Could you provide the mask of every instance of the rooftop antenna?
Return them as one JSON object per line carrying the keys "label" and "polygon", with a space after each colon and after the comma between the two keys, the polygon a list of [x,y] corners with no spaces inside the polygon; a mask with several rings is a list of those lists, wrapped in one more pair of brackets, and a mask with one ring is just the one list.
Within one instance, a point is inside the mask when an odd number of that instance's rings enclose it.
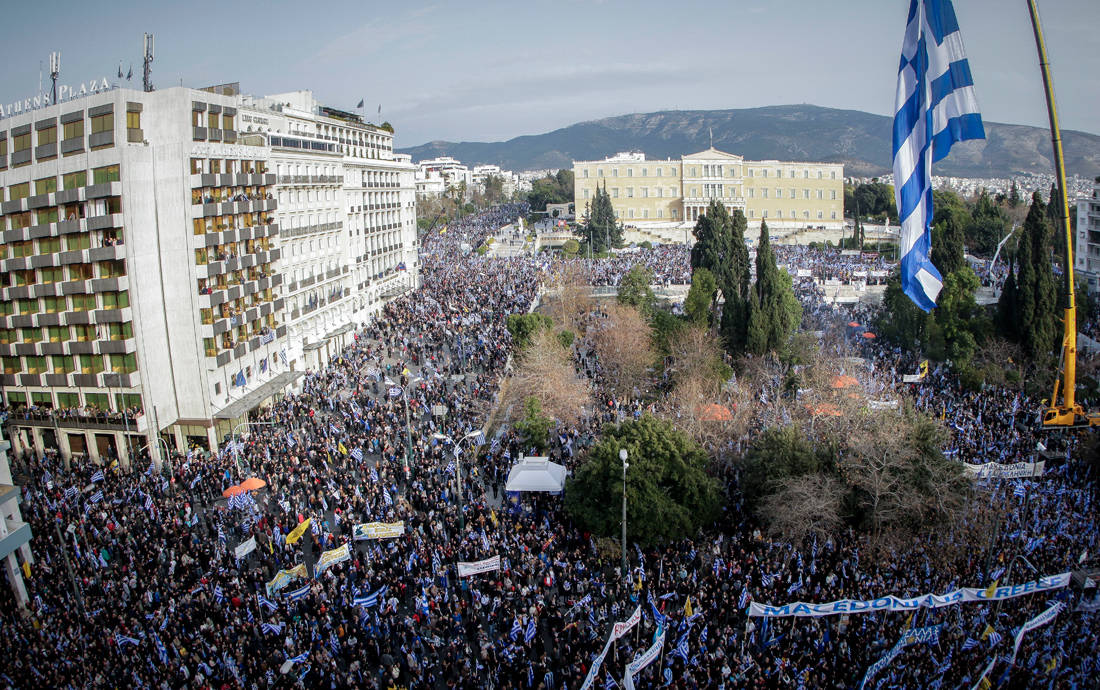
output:
{"label": "rooftop antenna", "polygon": [[60,56],[60,52],[51,52],[50,55],[49,62],[50,74],[52,82],[52,94],[51,103],[57,103],[57,82],[60,70],[60,64],[61,60]]}
{"label": "rooftop antenna", "polygon": [[710,148],[713,149],[713,131],[712,127],[708,127],[709,134],[710,140]]}
{"label": "rooftop antenna", "polygon": [[153,85],[151,81],[151,64],[154,58],[154,36],[150,33],[145,33],[143,43],[144,47],[143,68],[143,91],[148,92],[153,91]]}

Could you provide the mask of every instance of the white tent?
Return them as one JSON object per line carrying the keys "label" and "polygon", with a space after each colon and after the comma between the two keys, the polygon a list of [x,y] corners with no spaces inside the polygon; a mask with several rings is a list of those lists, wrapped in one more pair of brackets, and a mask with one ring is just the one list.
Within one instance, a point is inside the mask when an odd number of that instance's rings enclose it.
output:
{"label": "white tent", "polygon": [[566,471],[564,466],[550,461],[547,457],[522,457],[510,470],[506,484],[505,490],[511,492],[561,492],[564,486]]}

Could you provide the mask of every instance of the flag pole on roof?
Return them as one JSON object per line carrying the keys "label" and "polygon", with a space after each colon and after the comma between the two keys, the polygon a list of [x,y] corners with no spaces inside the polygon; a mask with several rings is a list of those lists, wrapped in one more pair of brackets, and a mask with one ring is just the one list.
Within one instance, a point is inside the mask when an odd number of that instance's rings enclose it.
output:
{"label": "flag pole on roof", "polygon": [[931,222],[933,216],[932,163],[945,158],[956,141],[986,138],[974,90],[972,77],[951,0],[911,0],[903,43],[898,77],[893,128],[893,167],[895,194],[901,225],[900,237],[901,279],[903,290],[918,307],[925,311],[931,310],[943,285],[943,278],[930,260]]}

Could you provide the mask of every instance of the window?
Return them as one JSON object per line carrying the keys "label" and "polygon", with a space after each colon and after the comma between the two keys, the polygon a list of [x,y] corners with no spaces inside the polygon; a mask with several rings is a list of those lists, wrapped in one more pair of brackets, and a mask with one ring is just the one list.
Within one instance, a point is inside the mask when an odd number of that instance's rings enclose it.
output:
{"label": "window", "polygon": [[831,200],[836,200],[837,196],[836,194],[836,190],[831,190]]}
{"label": "window", "polygon": [[6,345],[14,343],[16,340],[16,330],[4,328],[0,330],[0,345]]}
{"label": "window", "polygon": [[104,309],[117,309],[124,308],[129,306],[128,291],[122,291],[118,292],[102,292],[103,298]]}
{"label": "window", "polygon": [[56,126],[49,126],[38,131],[38,145],[40,146],[57,143],[57,130]]}
{"label": "window", "polygon": [[830,178],[835,180],[836,178],[836,171],[831,171]]}
{"label": "window", "polygon": [[128,111],[126,114],[127,129],[141,129],[141,112],[137,111]]}
{"label": "window", "polygon": [[619,188],[612,188],[612,198],[618,198],[619,196]]}
{"label": "window", "polygon": [[63,186],[65,190],[69,190],[88,185],[87,184],[87,171],[78,171],[63,175]]}
{"label": "window", "polygon": [[810,190],[808,189],[803,189],[803,199],[810,199]]}
{"label": "window", "polygon": [[754,196],[755,188],[749,187],[748,189],[747,187],[747,192],[748,198],[754,198]]}
{"label": "window", "polygon": [[88,234],[74,234],[66,237],[66,250],[71,251],[86,249],[90,249],[90,238]]}
{"label": "window", "polygon": [[646,187],[642,187],[641,190],[641,197],[644,198],[648,198],[649,194],[648,195],[649,189]]}
{"label": "window", "polygon": [[764,170],[761,170],[761,177],[766,178],[768,177],[768,172],[766,169],[762,169]]}
{"label": "window", "polygon": [[[19,357],[2,357],[4,375],[18,374],[22,369]],[[18,403],[25,403],[25,397],[22,393],[8,392],[7,395],[9,404],[14,405]]]}
{"label": "window", "polygon": [[30,299],[18,300],[17,305],[18,313],[21,315],[27,315],[35,313],[38,308],[38,299]]}
{"label": "window", "polygon": [[783,177],[783,173],[782,169],[776,169],[776,176],[777,178],[781,178]]}
{"label": "window", "polygon": [[12,140],[13,142],[13,153],[29,150],[31,147],[31,135],[29,132],[24,134],[13,136]]}
{"label": "window", "polygon": [[[101,355],[83,354],[79,356],[79,366],[82,374],[94,374],[103,371],[103,359]],[[92,400],[93,396],[100,396],[106,400],[106,394],[87,394],[89,404],[93,404]]]}
{"label": "window", "polygon": [[53,267],[40,269],[40,278],[39,282],[44,283],[53,283],[62,282],[64,279],[64,270],[60,267]]}
{"label": "window", "polygon": [[591,190],[587,188],[586,187],[583,191],[583,198],[585,199],[589,199],[590,197],[590,192]]}
{"label": "window", "polygon": [[[72,304],[72,309],[75,311],[88,311],[95,310],[97,306],[95,296],[91,294],[75,294],[71,296]],[[94,332],[92,337],[94,340]]]}
{"label": "window", "polygon": [[[109,398],[108,394],[102,393],[87,393],[85,395],[86,405],[97,409],[106,410],[109,406]],[[84,373],[92,373],[90,370]]]}
{"label": "window", "polygon": [[762,188],[761,190],[762,194],[762,198],[768,198],[768,189],[766,188]]}
{"label": "window", "polygon": [[81,281],[93,279],[93,273],[91,265],[85,264],[70,264],[68,268],[69,280],[74,281]]}
{"label": "window", "polygon": [[641,171],[641,176],[644,177],[648,176],[648,172],[647,168],[642,168]]}
{"label": "window", "polygon": [[35,212],[35,224],[40,225],[57,222],[58,218],[58,214],[57,207],[50,207]]}
{"label": "window", "polygon": [[582,172],[582,177],[585,178],[589,178],[589,169],[585,168]]}
{"label": "window", "polygon": [[[79,393],[61,393],[57,393],[58,406],[62,408],[74,408],[80,406]],[[72,370],[71,358],[65,358],[68,362],[66,373]]]}
{"label": "window", "polygon": [[657,216],[655,216],[659,219],[663,218],[663,209],[658,208],[657,211]]}
{"label": "window", "polygon": [[831,218],[832,220],[836,220],[837,216],[836,212],[834,211],[832,212],[831,213]]}
{"label": "window", "polygon": [[635,216],[635,212],[633,208],[629,208],[631,209],[628,209],[628,218],[632,220]]}
{"label": "window", "polygon": [[66,306],[65,297],[61,296],[48,296],[43,298],[43,311],[46,313],[56,313],[65,311]]}
{"label": "window", "polygon": [[120,181],[119,165],[116,164],[93,169],[93,184],[102,184],[107,182]]}
{"label": "window", "polygon": [[659,167],[656,170],[656,176],[661,177],[663,174],[663,169]]}
{"label": "window", "polygon": [[105,114],[91,117],[91,132],[94,134],[104,132],[113,131],[114,125],[114,118],[113,113],[107,113]]}
{"label": "window", "polygon": [[783,217],[783,213],[781,209],[779,210],[777,210],[777,218],[782,219]]}
{"label": "window", "polygon": [[821,220],[822,218],[823,220],[823,213],[822,211],[818,211],[817,214],[817,219]]}
{"label": "window", "polygon": [[47,329],[49,342],[54,343],[63,342],[69,340],[69,328],[66,326],[52,326]]}
{"label": "window", "polygon": [[818,189],[820,190],[816,190],[816,198],[820,200],[821,199],[823,199],[823,190]]}
{"label": "window", "polygon": [[8,188],[9,194],[9,200],[17,200],[30,196],[30,183],[22,183],[20,184],[13,185]]}
{"label": "window", "polygon": [[80,119],[75,121],[63,124],[63,136],[64,140],[69,140],[83,137],[84,133],[84,119]]}
{"label": "window", "polygon": [[128,354],[110,354],[110,367],[113,372],[120,373],[131,373],[137,370],[136,361],[136,355],[132,353]]}
{"label": "window", "polygon": [[35,327],[33,328],[22,328],[22,343],[36,343],[40,341],[42,336],[40,328]]}
{"label": "window", "polygon": [[613,168],[611,174],[612,177],[618,177],[618,170],[617,168]]}
{"label": "window", "polygon": [[768,216],[768,212],[765,208],[762,213],[762,217],[766,219]]}
{"label": "window", "polygon": [[777,199],[781,199],[783,195],[782,196],[782,191],[780,188],[776,188],[775,191],[775,198]]}
{"label": "window", "polygon": [[25,371],[30,374],[41,374],[48,373],[48,368],[47,358],[44,356],[29,356],[25,358]]}
{"label": "window", "polygon": [[223,125],[223,129],[231,130],[235,128],[234,123],[234,116],[232,115],[224,114],[222,120]]}
{"label": "window", "polygon": [[796,190],[792,188],[791,190],[790,188],[789,198],[794,199],[796,198]]}
{"label": "window", "polygon": [[602,168],[598,168],[597,171],[597,177],[601,177],[601,179],[604,175],[603,170]]}
{"label": "window", "polygon": [[628,187],[627,190],[627,198],[633,198],[634,196],[634,188],[632,187]]}

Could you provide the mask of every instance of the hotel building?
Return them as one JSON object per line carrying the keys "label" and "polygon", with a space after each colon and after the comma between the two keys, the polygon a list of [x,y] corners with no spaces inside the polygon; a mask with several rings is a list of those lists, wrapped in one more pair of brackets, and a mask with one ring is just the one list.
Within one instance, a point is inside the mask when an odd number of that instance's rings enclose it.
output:
{"label": "hotel building", "polygon": [[350,330],[416,278],[412,165],[392,161],[392,134],[324,113],[317,104],[276,96],[271,102],[291,102],[289,115],[277,114],[265,101],[243,98],[232,88],[197,90],[180,87],[151,92],[115,88],[0,119],[0,290],[0,387],[9,412],[6,426],[15,451],[56,449],[65,457],[125,457],[129,448],[186,449],[191,443],[214,449],[258,406],[279,395],[309,368],[323,364]]}
{"label": "hotel building", "polygon": [[1090,293],[1095,293],[1100,291],[1100,240],[1100,177],[1097,177],[1090,197],[1077,198],[1076,205],[1077,220],[1074,253],[1074,269],[1079,279],[1086,282]]}
{"label": "hotel building", "polygon": [[621,153],[601,161],[575,161],[573,165],[575,180],[575,201],[578,217],[583,217],[584,210],[594,196],[597,186],[606,187],[617,215],[625,226],[668,232],[672,241],[681,241],[713,199],[723,203],[730,212],[737,208],[746,214],[750,227],[759,228],[760,221],[766,219],[770,230],[779,235],[810,227],[837,230],[843,228],[843,164],[775,161],[747,161],[740,156],[711,149],[676,159],[652,160],[639,153]]}

